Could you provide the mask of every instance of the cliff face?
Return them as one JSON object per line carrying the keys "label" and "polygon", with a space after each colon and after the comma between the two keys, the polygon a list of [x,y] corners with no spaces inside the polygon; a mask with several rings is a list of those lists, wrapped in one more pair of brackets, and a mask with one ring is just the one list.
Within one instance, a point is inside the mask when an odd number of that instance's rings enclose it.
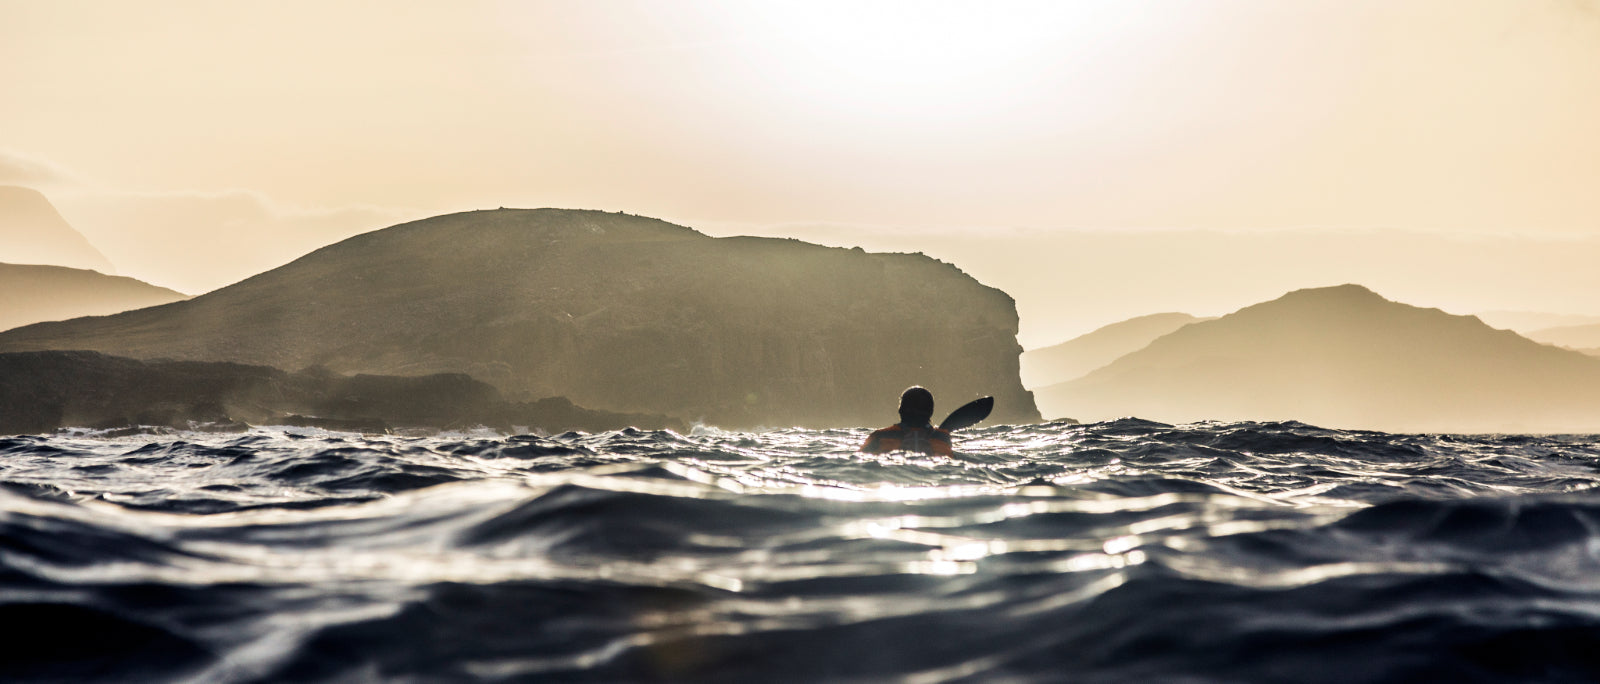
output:
{"label": "cliff face", "polygon": [[921,255],[874,254],[777,239],[714,238],[658,220],[592,211],[500,210],[446,215],[357,236],[245,281],[184,302],[107,317],[34,325],[0,334],[0,351],[84,348],[133,357],[231,361],[294,369],[318,364],[342,373],[419,374],[460,371],[496,385],[516,400],[562,395],[583,406],[614,411],[660,413],[729,427],[874,425],[893,421],[898,392],[912,383],[931,388],[945,411],[985,393],[998,398],[993,423],[1038,420],[1031,396],[1018,380],[1017,318],[1012,300],[946,264]]}
{"label": "cliff face", "polygon": [[0,262],[19,264],[41,264],[93,270],[108,274],[115,273],[112,264],[77,231],[68,224],[44,195],[32,189],[15,186],[0,186]]}
{"label": "cliff face", "polygon": [[1538,344],[1508,331],[1492,329],[1477,319],[1391,302],[1357,285],[1297,291],[1212,321],[1190,324],[1079,379],[1039,390],[1045,412],[1096,420],[1131,415],[1160,421],[1225,420],[1296,420],[1336,428],[1363,428],[1402,432],[1588,432],[1600,429],[1600,361],[1571,351]]}
{"label": "cliff face", "polygon": [[109,314],[186,299],[183,294],[126,277],[104,275],[94,271],[55,266],[10,264],[0,263],[0,331],[37,322]]}

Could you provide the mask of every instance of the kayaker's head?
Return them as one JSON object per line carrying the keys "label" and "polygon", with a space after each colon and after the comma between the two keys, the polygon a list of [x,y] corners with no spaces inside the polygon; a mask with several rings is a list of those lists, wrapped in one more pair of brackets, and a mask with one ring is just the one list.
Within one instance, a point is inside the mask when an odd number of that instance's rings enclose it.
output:
{"label": "kayaker's head", "polygon": [[934,398],[930,391],[920,386],[912,386],[903,392],[900,399],[899,412],[901,425],[909,427],[918,427],[929,424],[934,408]]}

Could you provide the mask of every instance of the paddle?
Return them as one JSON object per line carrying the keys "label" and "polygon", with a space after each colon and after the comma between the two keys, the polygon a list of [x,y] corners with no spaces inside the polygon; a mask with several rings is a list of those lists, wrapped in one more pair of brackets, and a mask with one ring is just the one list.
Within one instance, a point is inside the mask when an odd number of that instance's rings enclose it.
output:
{"label": "paddle", "polygon": [[952,431],[969,427],[983,420],[991,413],[995,399],[991,396],[981,398],[970,402],[953,411],[938,427],[943,430]]}

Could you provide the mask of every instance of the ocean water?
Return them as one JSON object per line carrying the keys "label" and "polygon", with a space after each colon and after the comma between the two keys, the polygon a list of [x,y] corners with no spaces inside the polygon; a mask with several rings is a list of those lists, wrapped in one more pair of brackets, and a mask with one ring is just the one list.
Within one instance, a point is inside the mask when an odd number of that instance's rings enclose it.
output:
{"label": "ocean water", "polygon": [[816,682],[1575,682],[1600,680],[1600,452],[1594,437],[1400,435],[1328,430],[1295,423],[1206,423],[1176,426],[1135,421],[980,428],[958,433],[956,457],[855,454],[865,430],[524,435],[363,436],[290,428],[258,428],[243,434],[63,434],[0,438],[0,681],[131,682],[571,681]]}

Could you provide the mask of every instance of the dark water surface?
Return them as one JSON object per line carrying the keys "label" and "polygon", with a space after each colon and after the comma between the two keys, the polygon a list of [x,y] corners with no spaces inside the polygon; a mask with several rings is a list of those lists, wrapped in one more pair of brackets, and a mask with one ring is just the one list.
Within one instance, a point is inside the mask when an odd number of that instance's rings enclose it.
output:
{"label": "dark water surface", "polygon": [[1593,437],[1415,436],[1325,430],[1293,423],[1165,425],[1128,420],[1084,426],[1057,424],[964,431],[955,458],[854,454],[865,431],[625,432],[590,435],[371,437],[278,427],[231,435],[0,437],[0,681],[286,681],[1127,682],[1600,681],[1600,450]]}

